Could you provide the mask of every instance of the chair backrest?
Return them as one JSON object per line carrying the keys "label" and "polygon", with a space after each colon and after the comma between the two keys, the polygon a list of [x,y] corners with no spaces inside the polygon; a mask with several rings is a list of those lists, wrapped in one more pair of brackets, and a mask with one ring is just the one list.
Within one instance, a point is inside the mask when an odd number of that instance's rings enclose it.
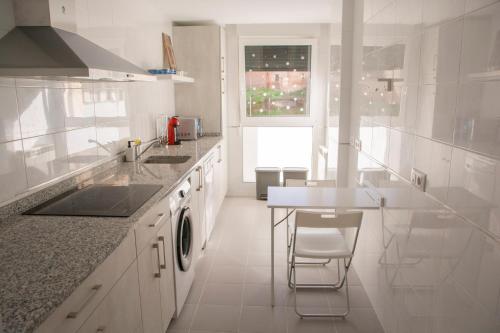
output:
{"label": "chair backrest", "polygon": [[288,187],[336,187],[336,181],[334,180],[315,180],[293,179],[287,179],[285,185]]}
{"label": "chair backrest", "polygon": [[295,219],[296,227],[313,228],[355,228],[359,229],[362,220],[363,212],[351,212],[339,214],[316,211],[311,211],[297,210]]}

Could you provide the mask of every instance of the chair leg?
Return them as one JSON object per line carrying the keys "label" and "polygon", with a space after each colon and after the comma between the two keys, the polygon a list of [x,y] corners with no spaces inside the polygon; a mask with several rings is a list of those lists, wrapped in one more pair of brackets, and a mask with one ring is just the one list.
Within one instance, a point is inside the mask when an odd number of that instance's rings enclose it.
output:
{"label": "chair leg", "polygon": [[[294,300],[295,300],[294,309],[296,313],[301,319],[305,318],[324,317],[342,318],[343,320],[350,312],[350,300],[349,295],[348,280],[347,276],[350,263],[351,262],[347,263],[345,258],[343,258],[344,265],[344,277],[342,281],[342,286],[345,281],[346,295],[346,311],[342,313],[331,313],[327,314],[315,313],[304,313],[299,311],[297,303],[297,287],[301,285],[296,283],[296,277],[295,256],[292,256],[291,273],[293,269],[293,278]],[[329,287],[329,285],[324,285],[325,287]]]}

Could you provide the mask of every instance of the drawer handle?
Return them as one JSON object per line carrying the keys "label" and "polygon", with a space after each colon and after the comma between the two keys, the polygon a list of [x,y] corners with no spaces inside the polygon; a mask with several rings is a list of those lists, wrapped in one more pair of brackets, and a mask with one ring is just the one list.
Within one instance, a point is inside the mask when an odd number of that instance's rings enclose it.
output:
{"label": "drawer handle", "polygon": [[149,224],[149,227],[153,227],[153,228],[157,226],[158,226],[164,215],[164,213],[160,213],[159,215],[158,213],[158,219],[154,222],[156,223]]}
{"label": "drawer handle", "polygon": [[160,254],[159,247],[158,243],[154,243],[156,244],[153,244],[153,248],[157,250],[157,254],[158,272],[156,273],[154,273],[154,277],[159,278],[161,277],[161,271],[160,258]]}
{"label": "drawer handle", "polygon": [[90,301],[97,293],[97,292],[102,286],[102,284],[97,284],[99,285],[94,285],[91,289],[89,296],[85,299],[84,303],[80,306],[79,310],[74,312],[70,312],[67,314],[67,318],[73,319],[77,318],[78,315],[85,307]]}
{"label": "drawer handle", "polygon": [[164,263],[160,265],[161,270],[162,269],[166,269],[166,255],[165,240],[164,236],[159,236],[158,239],[162,242],[163,246],[163,253]]}
{"label": "drawer handle", "polygon": [[103,332],[107,331],[106,330],[106,326],[99,326],[96,331],[96,333]]}

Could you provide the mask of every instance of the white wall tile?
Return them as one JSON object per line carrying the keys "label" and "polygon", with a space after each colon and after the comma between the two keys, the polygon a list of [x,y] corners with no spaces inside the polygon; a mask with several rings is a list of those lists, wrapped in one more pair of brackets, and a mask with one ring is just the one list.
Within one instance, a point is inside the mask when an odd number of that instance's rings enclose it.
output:
{"label": "white wall tile", "polygon": [[390,168],[396,172],[404,178],[409,179],[410,177],[411,169],[414,158],[414,154],[415,136],[401,131],[392,129],[390,133],[389,160],[388,164]]}
{"label": "white wall tile", "polygon": [[433,24],[440,23],[447,20],[456,18],[464,14],[465,6],[465,0],[441,0],[437,1],[433,0],[424,0],[423,11],[423,21],[425,25],[429,25]]}
{"label": "white wall tile", "polygon": [[94,103],[92,97],[92,90],[88,89],[66,89],[64,92],[65,130],[70,130],[83,127],[94,126],[95,124]]}
{"label": "white wall tile", "polygon": [[24,161],[22,141],[14,141],[0,144],[0,168],[0,182],[2,185],[2,189],[0,192],[0,202],[10,199],[16,195],[21,193],[27,189],[27,185]]}
{"label": "white wall tile", "polygon": [[129,124],[128,119],[124,121],[118,121],[98,124],[96,130],[97,134],[98,156],[110,156],[114,155],[123,150],[127,146],[127,142],[131,137]]}
{"label": "white wall tile", "polygon": [[28,184],[31,187],[38,185],[64,175],[69,172],[68,157],[67,148],[66,135],[64,132],[55,134],[40,136],[23,140],[24,151]]}
{"label": "white wall tile", "polygon": [[[155,118],[161,114],[173,115],[175,111],[173,84],[166,81],[146,84],[138,83],[89,83],[48,80],[0,78],[0,93],[2,117],[0,123],[0,142],[23,138],[28,174],[28,187],[36,186],[68,172],[80,169],[101,158],[112,156],[123,151],[132,134],[146,141],[155,137]],[[76,2],[78,32],[92,41],[146,69],[162,67],[162,57],[161,32],[171,33],[171,23],[167,17],[167,6],[155,1],[140,2],[125,0],[102,1],[92,0],[80,0]],[[0,35],[9,31],[14,25],[11,0],[0,0]],[[2,160],[10,155],[2,150],[0,156]],[[0,203],[10,198],[0,196]],[[20,120],[16,123],[16,112]]]}
{"label": "white wall tile", "polygon": [[0,99],[1,103],[0,110],[1,115],[0,122],[0,142],[2,142],[20,139],[21,137],[21,132],[19,118],[17,111],[17,100],[16,91],[14,87],[6,87],[0,85]]}
{"label": "white wall tile", "polygon": [[[375,18],[387,17],[391,11],[374,13],[369,0],[364,17],[369,16],[363,38],[365,49],[363,69],[364,84],[353,84],[353,109],[351,120],[352,133],[362,132],[365,140],[372,136],[371,145],[361,153],[353,152],[349,157],[349,183],[354,184],[361,173],[376,186],[397,188],[411,186],[398,180],[408,177],[408,168],[413,166],[427,174],[427,195],[412,189],[413,197],[424,196],[432,205],[414,208],[401,206],[396,209],[384,209],[383,214],[364,214],[364,229],[372,243],[368,246],[360,245],[355,257],[354,265],[386,330],[392,332],[414,331],[423,332],[498,332],[498,304],[500,285],[498,278],[500,219],[500,126],[498,112],[500,85],[495,81],[483,81],[475,74],[500,70],[496,46],[500,28],[500,3],[488,0],[423,0],[423,25],[410,28],[412,20],[418,21],[420,1],[396,0],[396,42],[386,45],[394,28],[389,22],[386,27],[375,26]],[[398,43],[405,46],[404,65],[401,72],[393,71],[396,78],[400,75],[405,81],[396,84],[393,101],[399,105],[399,111],[393,113],[388,126],[377,111],[373,79],[388,75],[379,68],[382,52],[374,47],[382,45],[389,49]],[[385,175],[384,164],[389,166],[396,174]],[[381,32],[389,33],[385,38],[380,38]],[[373,158],[383,165],[373,165]]]}
{"label": "white wall tile", "polygon": [[490,4],[493,4],[499,1],[497,0],[466,0],[465,3],[465,13],[468,13],[472,11],[486,6]]}
{"label": "white wall tile", "polygon": [[417,125],[417,102],[418,92],[419,88],[418,85],[406,85],[402,86],[396,85],[395,88],[395,96],[400,98],[396,103],[396,105],[399,104],[399,112],[391,117],[391,127],[399,129],[409,133],[415,133]]}
{"label": "white wall tile", "polygon": [[96,137],[96,127],[88,127],[86,128],[78,129],[65,132],[68,156],[69,168],[72,171],[85,167],[99,160]]}
{"label": "white wall tile", "polygon": [[498,92],[500,88],[500,81],[492,81],[490,82],[482,82],[464,83],[459,88],[459,98],[457,108],[454,141],[455,145],[468,148],[478,152],[495,156],[500,158],[500,119],[498,113],[498,107],[500,100],[500,95]]}
{"label": "white wall tile", "polygon": [[127,106],[127,94],[125,89],[119,88],[102,88],[94,87],[93,95],[94,94],[95,109],[96,123],[98,124],[117,121],[127,119],[129,118],[129,110]]}
{"label": "white wall tile", "polygon": [[19,114],[21,125],[22,137],[24,138],[47,134],[65,130],[65,119],[66,115],[65,110],[65,89],[39,88],[18,88],[17,92],[18,100]]}
{"label": "white wall tile", "polygon": [[373,126],[372,143],[371,145],[372,149],[372,156],[379,162],[384,165],[387,165],[388,161],[389,151],[390,129],[384,126],[375,125]]}
{"label": "white wall tile", "polygon": [[461,45],[463,21],[459,19],[426,29],[423,36],[422,43],[420,67],[420,83],[425,84],[444,83],[457,82],[459,77],[460,59],[460,49]]}
{"label": "white wall tile", "polygon": [[465,16],[464,23],[462,43],[461,76],[462,80],[466,81],[471,79],[471,75],[493,71],[500,70],[500,49],[498,45],[498,41],[500,30],[500,3],[479,10]]}
{"label": "white wall tile", "polygon": [[474,222],[481,227],[499,236],[500,236],[500,219],[498,206],[500,208],[500,167],[497,160],[489,158],[454,147],[453,151],[449,190],[447,198],[447,203],[463,215]]}
{"label": "white wall tile", "polygon": [[418,96],[418,102],[416,122],[416,132],[420,135],[449,143],[453,143],[453,134],[456,109],[457,91],[457,84],[451,83],[452,84],[423,85],[419,87]]}
{"label": "white wall tile", "polygon": [[452,155],[452,148],[448,145],[444,144],[421,137],[417,137],[415,144],[415,156],[413,164],[415,168],[416,168],[427,174],[426,191],[441,199],[445,196],[448,187],[451,161]]}

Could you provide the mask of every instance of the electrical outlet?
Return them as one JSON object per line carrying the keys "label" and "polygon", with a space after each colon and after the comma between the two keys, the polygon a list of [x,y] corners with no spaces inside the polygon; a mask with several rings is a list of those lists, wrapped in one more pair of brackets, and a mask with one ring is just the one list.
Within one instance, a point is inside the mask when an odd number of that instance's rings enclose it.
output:
{"label": "electrical outlet", "polygon": [[360,139],[355,139],[354,142],[354,146],[357,151],[361,151],[362,149],[362,143]]}
{"label": "electrical outlet", "polygon": [[411,171],[411,175],[410,179],[412,184],[420,190],[425,192],[426,184],[426,174],[419,170],[414,168],[413,167]]}

